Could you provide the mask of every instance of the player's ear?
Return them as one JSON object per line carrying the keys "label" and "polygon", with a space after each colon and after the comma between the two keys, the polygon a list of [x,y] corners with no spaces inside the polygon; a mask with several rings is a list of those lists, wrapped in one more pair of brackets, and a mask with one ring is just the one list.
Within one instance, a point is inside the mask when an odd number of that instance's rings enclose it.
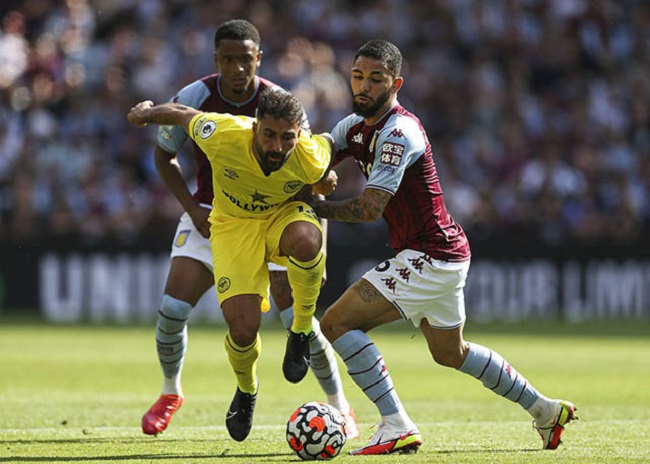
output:
{"label": "player's ear", "polygon": [[403,84],[403,78],[401,77],[396,77],[392,85],[391,89],[393,93],[397,93],[401,88]]}

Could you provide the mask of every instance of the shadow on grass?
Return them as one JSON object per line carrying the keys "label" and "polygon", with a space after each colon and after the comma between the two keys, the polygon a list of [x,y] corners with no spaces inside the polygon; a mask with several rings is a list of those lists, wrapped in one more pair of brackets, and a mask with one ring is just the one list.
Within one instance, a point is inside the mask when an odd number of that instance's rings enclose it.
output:
{"label": "shadow on grass", "polygon": [[220,454],[138,454],[102,456],[47,456],[0,457],[0,462],[8,462],[12,463],[23,462],[113,462],[141,460],[149,460],[152,462],[157,462],[169,460],[176,462],[184,462],[190,459],[194,460],[207,459],[240,459],[244,462],[250,462],[251,459],[258,459],[267,458],[267,460],[275,460],[286,462],[287,458],[294,457],[298,460],[296,455],[288,453],[244,454],[230,454],[226,452]]}
{"label": "shadow on grass", "polygon": [[[106,461],[113,462],[139,460],[151,460],[154,462],[169,460],[178,460],[179,463],[189,459],[197,460],[206,459],[240,459],[244,462],[250,462],[249,459],[264,459],[268,461],[273,461],[286,462],[291,458],[297,462],[300,461],[298,457],[291,453],[236,454],[229,454],[227,449],[220,454],[145,454],[115,455],[109,456],[49,457],[33,456],[0,458],[0,462],[99,462]],[[518,450],[508,449],[486,449],[484,450],[440,450],[426,453],[432,455],[485,455],[507,453],[539,453],[540,449],[522,449]]]}
{"label": "shadow on grass", "polygon": [[501,453],[539,453],[543,450],[536,448],[534,449],[522,449],[518,450],[510,449],[494,449],[472,450],[468,450],[464,449],[460,450],[439,450],[433,451],[428,454],[451,455],[457,455],[478,454]]}
{"label": "shadow on grass", "polygon": [[84,444],[103,443],[126,444],[131,444],[142,443],[147,444],[147,442],[154,444],[181,442],[209,442],[214,443],[214,439],[198,439],[192,438],[191,440],[185,439],[167,439],[156,441],[149,438],[141,438],[137,437],[127,438],[113,438],[108,437],[104,438],[73,438],[51,439],[30,439],[0,440],[3,445],[11,444],[18,445],[47,444]]}
{"label": "shadow on grass", "polygon": [[[167,461],[180,462],[185,462],[189,460],[218,459],[240,459],[244,462],[249,462],[253,459],[263,459],[269,461],[276,461],[285,462],[292,457],[298,458],[292,453],[232,453],[230,448],[224,448],[221,452],[205,454],[159,453],[142,453],[128,454],[68,456],[63,455],[55,456],[20,456],[0,457],[0,463],[39,462],[115,462],[139,460],[147,460],[151,462]],[[115,445],[152,444],[160,445],[162,442],[155,442],[146,438],[145,439],[139,438],[88,438],[25,440],[1,440],[2,445],[9,447],[19,445],[66,445],[83,444],[88,445],[110,443]],[[188,439],[165,439],[163,443],[187,443]],[[214,443],[214,439],[191,439],[192,443]]]}

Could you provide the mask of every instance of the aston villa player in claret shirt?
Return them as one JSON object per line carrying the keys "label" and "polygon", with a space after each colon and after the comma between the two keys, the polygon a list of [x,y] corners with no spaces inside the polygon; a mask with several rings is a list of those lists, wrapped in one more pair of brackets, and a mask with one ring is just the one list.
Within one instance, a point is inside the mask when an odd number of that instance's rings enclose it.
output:
{"label": "aston villa player in claret shirt", "polygon": [[352,378],[378,409],[382,423],[368,444],[350,452],[359,455],[416,452],[423,442],[420,432],[403,407],[381,354],[367,334],[373,328],[402,319],[408,319],[422,331],[434,361],[443,366],[454,368],[475,378],[493,392],[521,406],[529,413],[546,449],[557,449],[565,425],[575,417],[575,406],[567,401],[547,398],[535,389],[529,381],[494,350],[463,340],[463,329],[466,317],[463,291],[470,265],[470,250],[465,234],[446,209],[440,181],[436,172],[430,144],[419,120],[398,103],[397,94],[404,82],[401,72],[402,56],[397,46],[383,40],[372,40],[356,52],[351,71],[351,88],[353,96],[353,113],[338,123],[332,131],[338,161],[352,156],[367,178],[365,189],[358,197],[337,201],[312,200],[314,211],[321,217],[333,220],[352,222],[374,221],[382,217],[388,224],[391,246],[397,254],[368,271],[328,308],[320,323],[323,332],[345,363]]}

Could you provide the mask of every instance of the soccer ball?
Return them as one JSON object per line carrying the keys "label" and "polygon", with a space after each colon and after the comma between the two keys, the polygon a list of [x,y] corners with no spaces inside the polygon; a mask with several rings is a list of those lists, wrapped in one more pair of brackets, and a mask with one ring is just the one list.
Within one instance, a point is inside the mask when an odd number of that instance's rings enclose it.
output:
{"label": "soccer ball", "polygon": [[330,405],[314,401],[305,404],[296,409],[289,419],[286,430],[287,441],[292,450],[303,460],[327,460],[332,459],[338,455],[346,442],[345,420],[339,410]]}

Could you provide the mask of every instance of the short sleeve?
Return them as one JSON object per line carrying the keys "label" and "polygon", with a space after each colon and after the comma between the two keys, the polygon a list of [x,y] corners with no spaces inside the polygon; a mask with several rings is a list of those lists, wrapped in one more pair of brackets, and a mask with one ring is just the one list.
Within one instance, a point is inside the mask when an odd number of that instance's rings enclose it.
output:
{"label": "short sleeve", "polygon": [[405,170],[415,162],[426,150],[426,141],[422,132],[414,120],[401,116],[394,116],[392,121],[383,128],[377,139],[375,146],[375,159],[366,186],[386,191],[393,194],[397,191],[404,175]]}
{"label": "short sleeve", "polygon": [[[197,109],[199,109],[206,99],[209,97],[210,93],[208,89],[202,81],[195,81],[179,91],[169,102],[182,104]],[[159,127],[158,131],[157,144],[169,153],[177,153],[180,151],[188,137],[184,130],[181,126],[165,125]]]}

